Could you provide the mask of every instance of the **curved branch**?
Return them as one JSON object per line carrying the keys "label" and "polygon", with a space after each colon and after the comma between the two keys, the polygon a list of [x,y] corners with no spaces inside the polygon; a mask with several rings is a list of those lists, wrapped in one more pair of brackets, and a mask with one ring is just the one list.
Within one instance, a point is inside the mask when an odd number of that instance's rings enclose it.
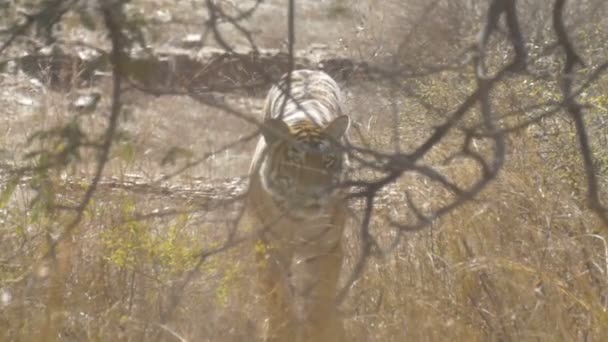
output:
{"label": "curved branch", "polygon": [[583,108],[572,94],[576,65],[585,66],[582,60],[575,50],[567,34],[563,20],[563,11],[566,0],[556,0],[554,4],[553,13],[553,27],[559,43],[565,53],[566,57],[563,71],[562,90],[565,106],[568,113],[575,123],[575,129],[583,160],[587,183],[587,196],[591,209],[595,211],[602,220],[608,227],[608,209],[601,203],[597,178],[593,164],[592,150],[589,141],[583,117]]}

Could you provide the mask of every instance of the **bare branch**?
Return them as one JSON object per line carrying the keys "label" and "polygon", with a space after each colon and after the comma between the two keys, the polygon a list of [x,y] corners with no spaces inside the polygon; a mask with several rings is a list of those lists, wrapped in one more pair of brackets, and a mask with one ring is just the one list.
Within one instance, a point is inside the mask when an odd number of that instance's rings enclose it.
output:
{"label": "bare branch", "polygon": [[572,96],[572,91],[575,74],[575,69],[577,65],[585,66],[583,61],[573,48],[566,31],[562,18],[565,0],[556,0],[553,9],[553,27],[559,44],[565,52],[566,58],[564,66],[562,82],[562,91],[566,109],[574,122],[586,174],[588,193],[587,195],[590,206],[598,215],[603,220],[604,224],[608,226],[608,209],[601,203],[597,179],[593,164],[592,152],[587,133],[583,117],[583,111],[582,106],[576,101],[576,96]]}

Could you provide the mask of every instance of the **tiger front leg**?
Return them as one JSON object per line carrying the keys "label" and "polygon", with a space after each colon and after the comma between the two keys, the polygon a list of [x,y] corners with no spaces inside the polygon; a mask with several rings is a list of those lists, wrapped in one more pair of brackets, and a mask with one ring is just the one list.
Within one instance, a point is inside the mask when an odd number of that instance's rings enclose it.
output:
{"label": "tiger front leg", "polygon": [[343,253],[339,241],[333,249],[321,254],[303,256],[296,254],[292,266],[292,277],[291,281],[294,292],[294,300],[296,312],[298,337],[295,341],[302,342],[320,341],[325,342],[339,342],[345,340],[345,333],[342,319],[337,311],[336,304],[336,295],[339,276],[343,258]]}
{"label": "tiger front leg", "polygon": [[285,247],[285,244],[277,243],[273,244],[260,239],[256,244],[256,256],[258,271],[258,284],[264,309],[266,310],[267,316],[264,326],[263,341],[272,342],[295,341],[295,326],[296,322],[293,310],[292,302],[293,296],[290,289],[289,280],[289,267],[292,256],[291,249]]}

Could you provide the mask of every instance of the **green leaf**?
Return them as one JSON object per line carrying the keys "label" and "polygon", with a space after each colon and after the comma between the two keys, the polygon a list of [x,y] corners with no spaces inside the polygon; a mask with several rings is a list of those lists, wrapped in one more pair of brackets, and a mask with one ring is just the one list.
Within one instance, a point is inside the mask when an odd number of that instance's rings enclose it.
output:
{"label": "green leaf", "polygon": [[0,194],[0,209],[5,208],[8,203],[17,186],[18,185],[21,178],[21,175],[18,175],[14,176],[7,182],[5,187]]}
{"label": "green leaf", "polygon": [[136,149],[133,143],[131,142],[124,142],[120,147],[118,154],[121,159],[130,164],[134,162],[136,157]]}

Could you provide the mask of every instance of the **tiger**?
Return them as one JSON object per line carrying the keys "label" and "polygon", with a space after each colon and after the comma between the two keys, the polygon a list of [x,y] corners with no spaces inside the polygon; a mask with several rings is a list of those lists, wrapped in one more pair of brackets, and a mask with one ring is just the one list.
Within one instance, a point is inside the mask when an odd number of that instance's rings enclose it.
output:
{"label": "tiger", "polygon": [[335,300],[343,256],[341,243],[347,212],[344,188],[340,186],[344,179],[348,165],[346,149],[350,117],[343,113],[343,101],[339,85],[326,72],[302,69],[284,75],[269,91],[265,100],[262,134],[255,149],[249,172],[250,184],[245,206],[247,215],[255,228],[254,248],[258,267],[258,280],[268,315],[264,336],[265,341],[343,341],[345,337],[343,322],[336,309]]}

